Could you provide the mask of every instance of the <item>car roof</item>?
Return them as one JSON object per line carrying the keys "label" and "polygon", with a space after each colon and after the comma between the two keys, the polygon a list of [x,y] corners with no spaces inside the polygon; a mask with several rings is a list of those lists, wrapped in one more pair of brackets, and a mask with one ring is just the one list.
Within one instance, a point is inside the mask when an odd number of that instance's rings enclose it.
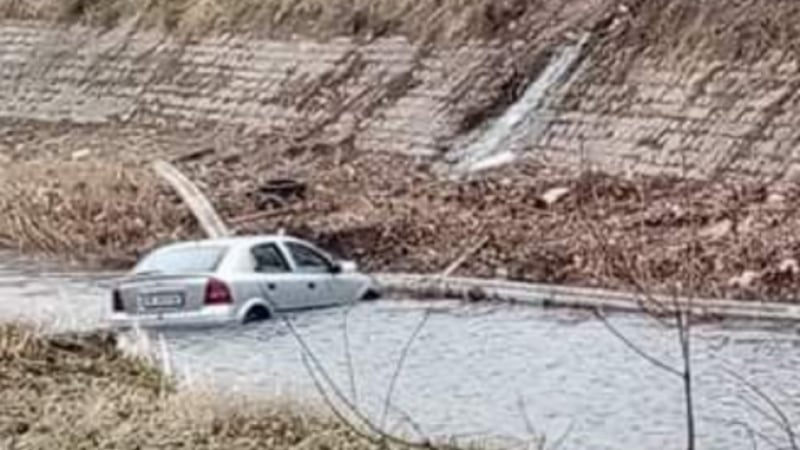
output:
{"label": "car roof", "polygon": [[276,243],[283,242],[303,242],[302,240],[286,235],[273,234],[271,235],[256,235],[206,239],[186,241],[168,244],[158,248],[161,249],[177,249],[195,247],[236,247],[253,245],[259,243],[267,243],[272,242]]}

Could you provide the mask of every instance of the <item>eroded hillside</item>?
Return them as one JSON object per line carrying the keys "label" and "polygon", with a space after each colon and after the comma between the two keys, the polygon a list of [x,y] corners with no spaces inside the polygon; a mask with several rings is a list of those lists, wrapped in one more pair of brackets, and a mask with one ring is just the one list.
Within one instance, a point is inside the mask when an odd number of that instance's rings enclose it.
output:
{"label": "eroded hillside", "polygon": [[[693,2],[686,0],[615,1],[325,2],[234,2],[234,8],[220,8],[217,2],[116,2],[112,4],[76,1],[61,9],[30,0],[0,2],[7,19],[0,25],[0,117],[0,158],[4,159],[0,242],[30,251],[100,255],[125,262],[160,241],[199,234],[189,214],[144,166],[155,158],[170,158],[197,181],[226,217],[243,232],[272,231],[280,227],[318,239],[377,270],[439,271],[472,247],[477,249],[458,273],[575,284],[630,288],[632,275],[658,288],[698,291],[708,295],[767,296],[793,301],[799,282],[800,241],[791,233],[797,220],[798,63],[796,46],[798,7],[792,1]],[[442,177],[441,163],[497,128],[506,133],[495,150],[512,154],[517,162],[458,180]],[[560,50],[586,38],[576,62],[529,103],[535,111],[516,121],[504,116],[555,63]],[[275,179],[290,179],[307,188],[302,198],[274,198],[266,187]]]}

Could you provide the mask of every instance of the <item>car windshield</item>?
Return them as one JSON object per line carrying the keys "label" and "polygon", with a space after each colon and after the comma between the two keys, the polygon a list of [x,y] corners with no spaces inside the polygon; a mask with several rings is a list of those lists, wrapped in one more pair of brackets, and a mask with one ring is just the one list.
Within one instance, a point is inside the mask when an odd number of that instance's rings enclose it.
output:
{"label": "car windshield", "polygon": [[226,252],[228,248],[219,246],[204,246],[200,247],[193,247],[171,248],[155,251],[142,260],[134,269],[134,273],[140,274],[145,273],[205,273],[215,271]]}

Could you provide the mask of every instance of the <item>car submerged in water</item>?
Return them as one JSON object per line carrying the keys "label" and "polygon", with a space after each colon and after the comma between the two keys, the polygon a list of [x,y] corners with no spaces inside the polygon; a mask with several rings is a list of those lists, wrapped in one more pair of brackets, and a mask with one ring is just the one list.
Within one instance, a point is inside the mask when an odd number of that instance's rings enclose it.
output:
{"label": "car submerged in water", "polygon": [[336,259],[307,241],[283,235],[273,235],[202,240],[172,244],[156,249],[140,261],[130,273],[116,282],[112,291],[111,325],[116,328],[175,326],[210,326],[261,321],[285,312],[344,305],[377,297],[377,291],[370,277],[357,271],[356,263]]}

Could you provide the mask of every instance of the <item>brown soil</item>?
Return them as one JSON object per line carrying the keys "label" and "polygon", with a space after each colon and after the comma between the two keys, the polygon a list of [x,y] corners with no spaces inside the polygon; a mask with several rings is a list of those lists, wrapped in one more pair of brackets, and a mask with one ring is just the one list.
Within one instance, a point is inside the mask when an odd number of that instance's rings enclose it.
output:
{"label": "brown soil", "polygon": [[[800,283],[800,239],[794,231],[800,224],[800,194],[794,184],[702,182],[668,178],[624,178],[602,175],[557,173],[529,162],[497,170],[473,181],[442,181],[426,165],[398,155],[358,152],[344,145],[295,144],[272,140],[266,145],[262,136],[238,136],[235,148],[220,142],[201,147],[179,132],[118,127],[115,142],[136,142],[135,135],[153,142],[174,143],[163,150],[209,194],[220,213],[242,233],[273,232],[280,228],[316,240],[344,256],[359,260],[368,270],[439,272],[476,244],[484,243],[455,274],[483,276],[502,275],[519,280],[631,289],[635,280],[646,282],[653,289],[745,298],[795,301]],[[74,167],[92,167],[98,195],[90,196],[61,193],[73,210],[90,210],[101,205],[92,198],[121,199],[109,215],[52,216],[44,203],[34,202],[34,206],[7,199],[9,189],[0,189],[0,204],[7,208],[3,217],[26,215],[30,221],[51,230],[82,230],[60,233],[62,246],[52,247],[39,236],[18,232],[4,239],[27,249],[65,251],[78,256],[100,252],[130,264],[133,256],[164,240],[199,235],[196,226],[172,195],[141,167],[141,162],[113,178],[127,189],[107,187],[99,173],[118,173],[91,163],[71,162]],[[11,168],[30,166],[19,160],[31,158],[40,143],[59,137],[59,147],[45,153],[49,164],[60,167],[57,173],[69,174],[59,161],[69,160],[76,149],[93,148],[94,160],[118,159],[116,151],[127,152],[124,146],[108,147],[109,127],[65,129],[52,125],[40,125],[32,138],[30,128],[8,125],[6,142],[17,142]],[[288,178],[307,185],[305,198],[265,196],[259,189],[271,180]],[[554,188],[565,188],[567,194],[549,206],[543,195]],[[35,192],[42,179],[24,175],[23,179],[37,182],[24,188]],[[105,237],[106,246],[93,245],[92,236]],[[58,176],[45,176],[52,187]],[[26,138],[14,139],[17,128]],[[74,192],[68,183],[59,188]]]}
{"label": "brown soil", "polygon": [[85,336],[43,337],[26,328],[0,324],[0,448],[42,450],[61,448],[78,449],[227,449],[358,449],[399,448],[395,445],[381,446],[359,436],[346,425],[305,408],[272,402],[245,402],[240,399],[223,398],[201,391],[174,392],[161,374],[143,361],[123,355],[116,348],[116,336],[99,333]]}

